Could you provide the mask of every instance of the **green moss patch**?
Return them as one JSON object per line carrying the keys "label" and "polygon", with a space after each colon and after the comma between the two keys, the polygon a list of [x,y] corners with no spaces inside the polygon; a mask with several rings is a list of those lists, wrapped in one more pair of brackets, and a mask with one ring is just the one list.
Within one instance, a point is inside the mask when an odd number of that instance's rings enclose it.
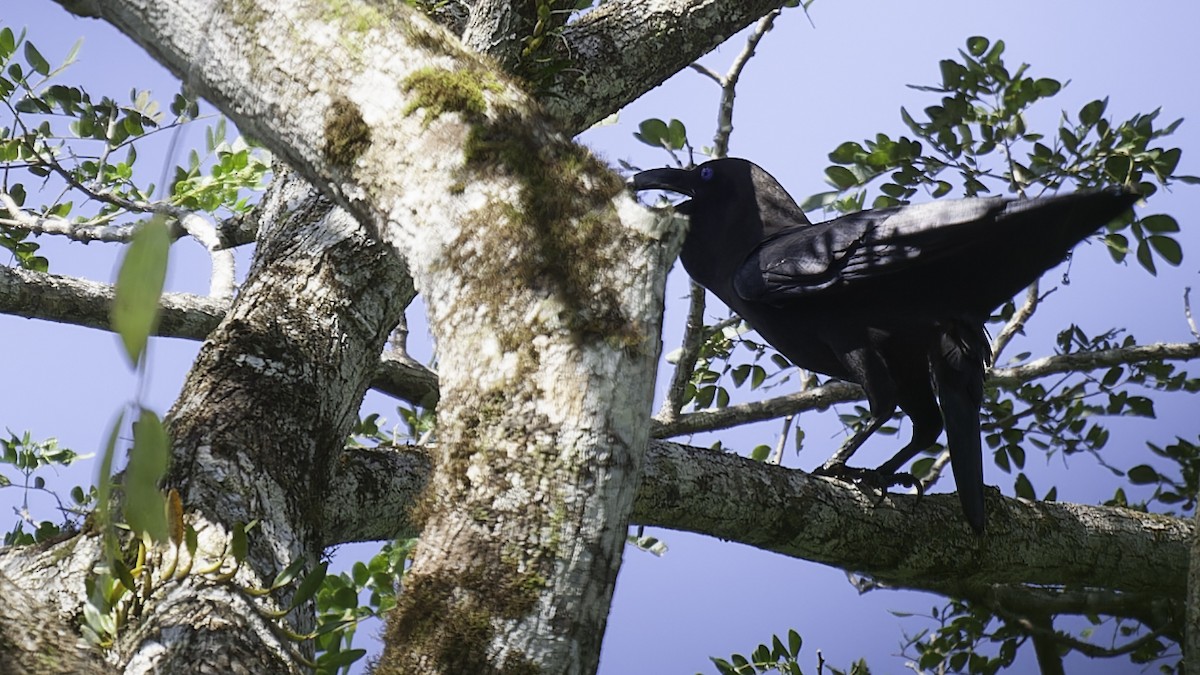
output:
{"label": "green moss patch", "polygon": [[487,105],[484,95],[485,90],[499,91],[500,86],[497,80],[486,71],[471,69],[450,70],[430,67],[418,70],[407,77],[402,83],[402,90],[417,95],[402,111],[406,116],[419,109],[424,109],[424,124],[428,124],[442,115],[451,112],[461,113],[468,121],[479,121],[486,111]]}
{"label": "green moss patch", "polygon": [[339,96],[331,102],[325,118],[323,152],[330,162],[337,166],[344,167],[352,166],[358,158],[369,146],[371,142],[370,128],[365,122],[357,105],[343,96]]}

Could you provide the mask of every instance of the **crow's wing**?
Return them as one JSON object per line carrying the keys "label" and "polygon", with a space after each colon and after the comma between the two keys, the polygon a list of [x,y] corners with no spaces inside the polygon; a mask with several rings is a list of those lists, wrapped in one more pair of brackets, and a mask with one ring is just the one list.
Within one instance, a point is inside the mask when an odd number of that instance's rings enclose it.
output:
{"label": "crow's wing", "polygon": [[865,211],[822,223],[788,229],[764,241],[737,270],[734,279],[735,290],[743,299],[767,303],[850,289],[882,281],[901,273],[918,271],[948,257],[959,255],[979,245],[981,229],[990,227],[1013,201],[1005,198],[977,198]]}

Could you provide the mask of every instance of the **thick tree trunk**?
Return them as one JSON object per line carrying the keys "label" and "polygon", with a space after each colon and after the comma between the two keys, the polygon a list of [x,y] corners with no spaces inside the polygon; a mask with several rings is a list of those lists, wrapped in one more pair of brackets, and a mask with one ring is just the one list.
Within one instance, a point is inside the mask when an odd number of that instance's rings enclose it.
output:
{"label": "thick tree trunk", "polygon": [[[379,668],[384,671],[459,672],[535,667],[546,672],[594,671],[647,434],[665,275],[677,244],[627,197],[618,178],[540,119],[536,104],[434,26],[405,10],[387,17],[366,4],[330,14],[306,3],[280,3],[268,13],[236,3],[223,7],[184,1],[146,3],[130,1],[91,7],[138,39],[251,133],[330,191],[372,230],[407,257],[430,310],[440,367],[439,460],[424,509],[424,540],[390,629],[394,636]],[[364,354],[376,359],[380,347],[337,333],[356,317],[339,314],[331,326],[311,321],[331,314],[323,296],[306,298],[305,320],[280,308],[312,271],[262,266],[203,350],[174,413],[173,433],[183,453],[172,474],[208,554],[222,548],[238,524],[257,517],[261,526],[237,583],[259,587],[296,556],[315,558],[322,535],[316,506],[332,474],[329,458],[346,433],[366,381]],[[284,646],[249,618],[247,626],[221,622],[193,633],[192,646],[221,631],[263,673],[294,668]],[[142,619],[128,655],[161,636],[186,608],[216,614],[220,603],[245,610],[231,591],[215,603],[177,585]],[[196,655],[186,648],[157,657],[156,664],[180,664]],[[364,321],[397,314],[361,302]],[[259,297],[274,300],[275,321],[252,302]],[[326,42],[321,35],[357,33],[357,39]],[[376,288],[396,289],[398,280],[380,279]]]}

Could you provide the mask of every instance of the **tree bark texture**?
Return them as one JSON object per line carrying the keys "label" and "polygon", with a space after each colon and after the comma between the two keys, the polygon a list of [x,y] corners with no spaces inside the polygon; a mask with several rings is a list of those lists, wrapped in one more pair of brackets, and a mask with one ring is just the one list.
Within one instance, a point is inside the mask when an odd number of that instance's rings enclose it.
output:
{"label": "tree bark texture", "polygon": [[[587,672],[594,669],[649,427],[648,418],[666,273],[678,241],[625,195],[621,181],[542,118],[537,105],[496,70],[465,51],[440,28],[403,9],[387,16],[370,5],[327,6],[284,2],[267,11],[245,3],[125,2],[94,7],[231,116],[236,122],[332,195],[407,259],[426,301],[441,363],[438,461],[428,498],[421,510],[424,538],[393,619],[380,672],[484,672],[535,667],[552,672]],[[224,480],[225,498],[189,469],[223,460],[230,476],[244,459],[237,450],[257,433],[226,446],[209,437],[218,420],[203,409],[217,396],[246,393],[239,406],[269,419],[292,419],[296,399],[277,405],[254,399],[236,376],[250,365],[261,379],[295,369],[284,351],[249,360],[243,356],[236,307],[204,349],[176,412],[176,440],[194,451],[177,478],[189,506],[216,509],[226,522],[252,516],[242,495],[253,487],[255,504],[271,504],[274,544],[256,567],[277,569],[296,553],[310,554],[317,531],[289,489],[312,466],[303,459],[252,467],[243,485]],[[319,426],[313,443],[349,428],[302,407]],[[319,406],[331,397],[315,389],[304,391]],[[322,494],[318,484],[298,494]]]}

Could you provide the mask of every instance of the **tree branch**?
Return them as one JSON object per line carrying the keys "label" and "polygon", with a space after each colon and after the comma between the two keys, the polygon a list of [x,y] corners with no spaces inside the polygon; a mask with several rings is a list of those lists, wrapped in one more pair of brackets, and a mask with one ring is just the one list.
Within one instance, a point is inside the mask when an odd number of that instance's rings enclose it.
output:
{"label": "tree branch", "polygon": [[[770,399],[681,415],[670,423],[655,423],[652,435],[656,438],[665,438],[732,427],[747,423],[767,420],[813,409],[823,409],[833,404],[861,400],[863,396],[861,388],[856,385],[840,381],[830,381],[820,387]],[[1012,385],[1049,375],[1077,371],[1084,371],[1156,360],[1191,360],[1200,358],[1200,342],[1194,343],[1158,343],[1122,348],[1048,356],[1017,366],[1006,368],[993,368],[989,370],[988,381],[995,384]]]}
{"label": "tree branch", "polygon": [[[114,295],[113,285],[78,278],[34,272],[17,268],[0,267],[0,313],[111,331],[110,310]],[[223,319],[229,308],[229,301],[185,293],[164,293],[160,301],[160,320],[155,332],[156,336],[204,340]],[[405,355],[389,351],[383,354],[371,384],[372,388],[392,396],[426,407],[434,407],[438,399],[438,381],[436,373]]]}
{"label": "tree branch", "polygon": [[617,0],[603,4],[563,29],[560,41],[554,46],[555,56],[567,62],[546,100],[547,109],[573,132],[582,131],[630,102],[714,48],[726,39],[782,4],[781,0]]}
{"label": "tree branch", "polygon": [[[842,482],[710,450],[657,441],[651,443],[632,519],[634,523],[689,531],[866,574],[893,587],[920,589],[964,597],[992,597],[1011,609],[1034,606],[997,586],[1014,584],[1067,585],[1076,587],[1057,607],[1063,611],[1109,611],[1120,614],[1154,599],[1183,597],[1193,525],[1187,520],[1117,508],[1009,499],[990,489],[988,535],[976,537],[961,521],[960,508],[955,495],[892,495],[876,509],[874,496]],[[334,479],[326,509],[361,539],[385,539],[413,534],[407,495],[418,493],[430,470],[425,450],[416,447],[382,448],[348,452],[343,473]],[[1133,593],[1120,600],[1081,588],[1096,588]],[[359,539],[339,536],[327,546]],[[361,510],[346,508],[352,504],[371,505]],[[351,512],[366,520],[348,521]]]}
{"label": "tree branch", "polygon": [[[0,312],[28,318],[34,318],[111,331],[110,312],[115,291],[112,285],[78,278],[35,272],[16,268],[0,267]],[[160,302],[160,320],[155,334],[164,337],[178,337],[202,340],[220,322],[229,306],[229,301],[184,293],[164,293]]]}

